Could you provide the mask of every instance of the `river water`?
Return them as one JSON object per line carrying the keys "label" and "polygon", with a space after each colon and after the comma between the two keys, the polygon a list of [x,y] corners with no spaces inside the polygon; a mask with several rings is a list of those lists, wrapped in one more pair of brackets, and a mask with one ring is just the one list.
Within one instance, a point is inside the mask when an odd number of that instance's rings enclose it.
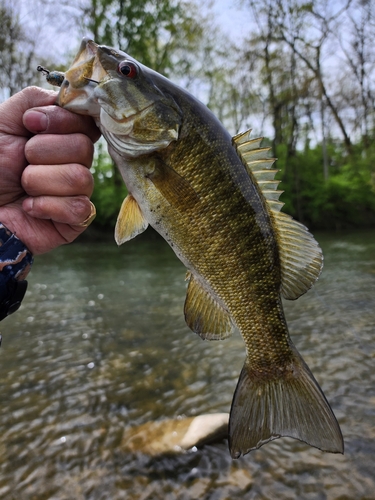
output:
{"label": "river water", "polygon": [[3,342],[0,352],[0,498],[7,500],[40,500],[159,499],[166,500],[205,499],[209,500],[260,499],[358,500],[375,499],[375,232],[318,235],[325,257],[325,267],[321,278],[313,289],[297,301],[286,303],[286,314],[293,340],[320,383],[341,425],[345,441],[345,455],[325,454],[298,441],[283,437],[237,460],[231,461],[226,441],[174,456],[149,457],[145,454],[128,452],[122,437],[126,429],[150,421],[228,411],[244,357],[243,342],[238,333],[224,342],[204,342],[185,326],[182,311],[185,293],[184,270],[167,245],[160,239],[141,236],[119,248],[113,243],[77,243],[37,258],[29,278],[29,290],[20,311],[1,323]]}

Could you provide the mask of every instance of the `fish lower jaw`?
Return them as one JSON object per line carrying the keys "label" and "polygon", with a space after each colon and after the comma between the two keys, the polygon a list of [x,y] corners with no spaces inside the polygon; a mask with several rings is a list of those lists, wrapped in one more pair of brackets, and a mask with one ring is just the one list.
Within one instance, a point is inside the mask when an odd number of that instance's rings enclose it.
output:
{"label": "fish lower jaw", "polygon": [[58,95],[57,104],[61,107],[68,110],[78,114],[92,116],[95,120],[99,119],[100,115],[100,108],[96,100],[89,96],[84,91],[66,90],[62,89]]}

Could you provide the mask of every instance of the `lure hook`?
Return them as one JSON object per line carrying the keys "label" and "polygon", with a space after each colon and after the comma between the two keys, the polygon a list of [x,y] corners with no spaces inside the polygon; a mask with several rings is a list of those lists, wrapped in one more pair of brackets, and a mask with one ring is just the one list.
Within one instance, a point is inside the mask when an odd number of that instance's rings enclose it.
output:
{"label": "lure hook", "polygon": [[99,84],[100,82],[93,79],[87,77],[83,77],[84,79],[94,83]]}

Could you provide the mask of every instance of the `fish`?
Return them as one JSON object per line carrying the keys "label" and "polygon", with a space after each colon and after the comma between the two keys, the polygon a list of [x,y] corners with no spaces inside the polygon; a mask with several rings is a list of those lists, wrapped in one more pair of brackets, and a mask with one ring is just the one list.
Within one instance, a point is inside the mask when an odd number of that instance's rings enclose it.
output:
{"label": "fish", "polygon": [[232,137],[212,112],[190,93],[120,50],[98,44],[85,37],[76,57],[64,75],[57,101],[58,105],[73,112],[93,116],[107,143],[109,153],[120,171],[128,191],[119,213],[115,230],[116,243],[120,245],[141,233],[150,225],[164,238],[187,269],[187,290],[184,308],[185,321],[190,329],[205,340],[225,340],[237,327],[244,341],[246,357],[232,400],[228,430],[230,455],[236,459],[274,439],[289,436],[326,452],[343,453],[344,443],[339,424],[321,388],[291,340],[282,304],[282,298],[294,300],[309,290],[321,273],[323,257],[320,247],[306,227],[281,211],[274,158],[270,158],[269,148],[262,146],[262,138],[251,138],[249,130]]}

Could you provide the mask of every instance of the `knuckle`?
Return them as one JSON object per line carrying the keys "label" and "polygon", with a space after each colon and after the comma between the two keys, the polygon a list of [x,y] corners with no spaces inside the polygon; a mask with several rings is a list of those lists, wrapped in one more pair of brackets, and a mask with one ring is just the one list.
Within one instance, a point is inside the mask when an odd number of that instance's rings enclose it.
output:
{"label": "knuckle", "polygon": [[84,166],[80,164],[75,164],[66,176],[66,183],[71,186],[72,192],[78,195],[91,195],[94,186],[94,182],[93,177],[90,171]]}
{"label": "knuckle", "polygon": [[25,88],[20,91],[20,95],[21,99],[28,103],[29,103],[29,108],[33,108],[35,105],[35,100],[50,100],[51,96],[57,95],[55,91],[45,89],[33,85]]}
{"label": "knuckle", "polygon": [[29,86],[21,90],[20,94],[26,98],[27,100],[31,100],[40,93],[41,89],[39,87],[35,86]]}
{"label": "knuckle", "polygon": [[77,196],[71,199],[71,211],[75,218],[80,221],[86,218],[91,208],[90,202],[88,198],[84,196]]}
{"label": "knuckle", "polygon": [[70,158],[77,163],[81,163],[87,167],[90,167],[93,159],[94,151],[94,146],[92,142],[89,137],[84,134],[80,133],[70,135],[69,145],[68,145],[70,153]]}
{"label": "knuckle", "polygon": [[94,150],[94,146],[92,142],[88,136],[82,133],[77,133],[79,134],[75,134],[77,143],[77,145],[81,150],[84,154],[92,157],[93,155]]}

